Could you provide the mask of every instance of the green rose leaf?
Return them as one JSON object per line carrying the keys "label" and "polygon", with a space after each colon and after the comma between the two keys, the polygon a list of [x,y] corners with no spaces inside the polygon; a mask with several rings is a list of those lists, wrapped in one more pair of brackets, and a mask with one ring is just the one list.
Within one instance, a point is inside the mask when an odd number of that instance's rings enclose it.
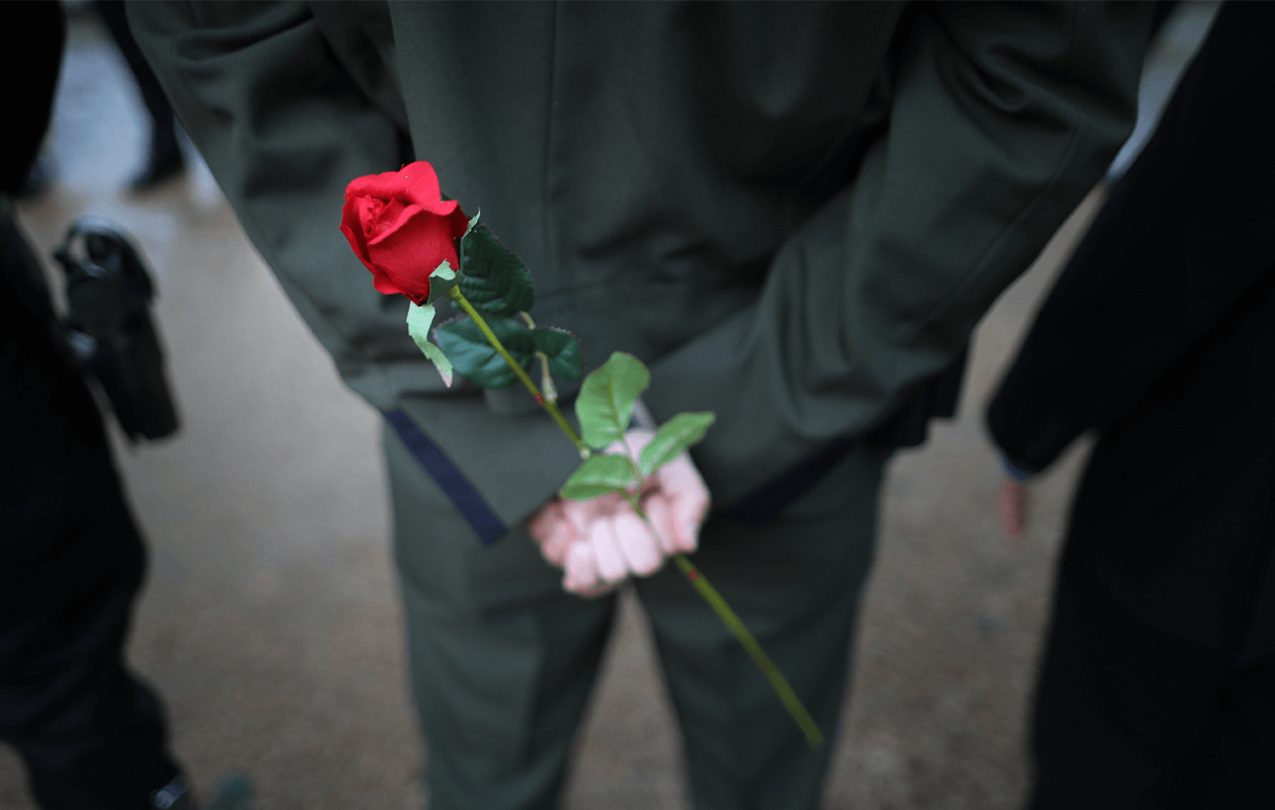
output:
{"label": "green rose leaf", "polygon": [[639,469],[644,478],[651,475],[657,469],[677,457],[681,452],[699,442],[715,420],[715,413],[711,412],[680,413],[660,426],[652,440],[643,448],[639,458]]}
{"label": "green rose leaf", "polygon": [[550,371],[565,380],[579,380],[583,375],[583,364],[580,343],[577,337],[564,330],[553,328],[538,328],[531,331],[537,350],[544,354],[548,360]]}
{"label": "green rose leaf", "polygon": [[591,456],[571,475],[560,490],[560,496],[572,500],[583,501],[614,492],[623,492],[630,487],[635,487],[640,483],[632,461],[623,455],[603,454]]}
{"label": "green rose leaf", "polygon": [[429,331],[436,314],[435,308],[431,303],[421,307],[413,302],[409,304],[407,321],[409,334],[422,352],[435,366],[446,385],[451,387],[453,376],[453,367],[443,350],[428,340]]}
{"label": "green rose leaf", "polygon": [[[441,324],[434,332],[438,344],[450,359],[457,373],[480,386],[488,388],[503,388],[514,384],[518,379],[495,348],[491,346],[475,321],[466,316]],[[536,344],[529,330],[515,322],[504,319],[492,318],[487,324],[517,363],[525,370],[530,371],[535,359]]]}
{"label": "green rose leaf", "polygon": [[534,286],[529,272],[520,259],[501,244],[486,226],[479,225],[472,228],[461,241],[461,264],[462,276],[460,287],[463,294],[478,311],[503,317],[509,317],[521,311],[529,311],[534,303]]}
{"label": "green rose leaf", "polygon": [[592,448],[601,449],[622,438],[630,422],[635,401],[649,384],[649,373],[644,364],[632,355],[615,351],[604,365],[592,372],[585,378],[575,404],[584,442]]}
{"label": "green rose leaf", "polygon": [[446,291],[458,285],[459,281],[457,273],[448,260],[444,259],[430,274],[430,289],[429,300],[431,304],[439,298],[445,296]]}

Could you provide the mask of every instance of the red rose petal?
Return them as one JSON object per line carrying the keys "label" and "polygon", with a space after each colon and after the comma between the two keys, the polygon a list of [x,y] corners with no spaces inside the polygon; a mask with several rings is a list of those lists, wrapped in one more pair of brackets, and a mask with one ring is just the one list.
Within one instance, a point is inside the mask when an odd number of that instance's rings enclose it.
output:
{"label": "red rose petal", "polygon": [[362,176],[353,180],[347,185],[346,198],[357,197],[372,197],[383,199],[403,198],[407,196],[403,179],[398,172],[386,172],[379,174]]}
{"label": "red rose petal", "polygon": [[436,174],[428,162],[417,161],[396,172],[389,172],[357,178],[347,186],[341,228],[356,255],[373,274],[375,289],[386,294],[402,294],[423,305],[428,299],[431,273],[445,260],[455,269],[459,264],[454,240],[463,235],[468,226],[468,219],[455,201],[442,199]]}
{"label": "red rose petal", "polygon": [[446,259],[454,269],[458,264],[451,218],[441,218],[416,206],[410,206],[404,210],[411,214],[399,219],[399,227],[385,232],[375,240],[369,242],[369,251],[373,263],[384,271],[390,280],[404,294],[420,303],[428,299],[431,273]]}

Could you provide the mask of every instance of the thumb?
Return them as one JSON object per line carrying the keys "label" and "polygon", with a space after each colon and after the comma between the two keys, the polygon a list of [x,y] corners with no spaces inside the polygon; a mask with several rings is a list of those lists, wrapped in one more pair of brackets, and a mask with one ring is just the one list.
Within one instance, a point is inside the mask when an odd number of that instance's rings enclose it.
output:
{"label": "thumb", "polygon": [[532,518],[528,525],[528,530],[538,545],[544,558],[553,565],[561,567],[565,564],[567,552],[576,542],[578,534],[572,521],[567,514],[569,507],[575,505],[556,500],[548,503]]}
{"label": "thumb", "polygon": [[710,505],[710,496],[706,485],[692,463],[688,454],[684,453],[659,471],[660,483],[659,495],[667,499],[669,515],[667,525],[677,552],[691,552],[697,548],[699,531]]}
{"label": "thumb", "polygon": [[1006,535],[1017,540],[1022,536],[1026,523],[1027,494],[1025,485],[1019,482],[1007,479],[1002,481],[998,495],[998,513],[1002,529]]}

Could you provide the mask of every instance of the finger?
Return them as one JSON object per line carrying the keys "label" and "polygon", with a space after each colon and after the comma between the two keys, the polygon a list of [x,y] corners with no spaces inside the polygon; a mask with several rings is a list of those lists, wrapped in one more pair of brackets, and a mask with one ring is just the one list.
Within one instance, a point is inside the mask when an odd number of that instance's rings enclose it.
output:
{"label": "finger", "polygon": [[583,595],[589,595],[602,584],[599,577],[595,558],[591,547],[586,543],[575,543],[570,549],[565,559],[563,585],[564,590]]}
{"label": "finger", "polygon": [[684,454],[660,470],[661,492],[669,498],[672,517],[670,523],[672,537],[679,552],[691,552],[697,548],[700,527],[707,514],[710,503],[709,492],[702,478],[691,463],[688,455]]}
{"label": "finger", "polygon": [[604,520],[617,509],[618,504],[622,503],[620,496],[607,495],[585,501],[561,500],[561,514],[567,526],[562,529],[563,533],[567,538],[566,549],[563,554],[567,553],[571,545],[590,543],[592,534],[597,523]]}
{"label": "finger", "polygon": [[657,540],[661,554],[668,555],[682,553],[682,549],[677,540],[673,523],[673,516],[668,497],[661,492],[656,492],[645,499],[642,505]]}
{"label": "finger", "polygon": [[616,532],[615,514],[598,517],[589,523],[586,541],[594,555],[598,577],[609,582],[618,582],[627,577],[628,573],[625,556],[621,548]]}
{"label": "finger", "polygon": [[598,560],[588,543],[576,543],[567,554],[567,558],[562,577],[562,589],[570,593],[574,593],[584,597],[593,597],[614,591],[619,583],[605,581],[598,572]]}
{"label": "finger", "polygon": [[548,534],[548,527],[562,516],[561,501],[553,500],[545,504],[528,522],[528,531],[539,541]]}
{"label": "finger", "polygon": [[620,583],[610,583],[602,581],[594,587],[579,591],[578,595],[587,598],[591,598],[603,595],[611,592],[617,589]]}
{"label": "finger", "polygon": [[659,569],[663,560],[656,537],[642,520],[630,510],[616,515],[612,523],[618,545],[623,555],[627,572],[641,576],[649,575]]}
{"label": "finger", "polygon": [[1024,534],[1027,528],[1029,516],[1029,488],[1027,484],[1022,482],[1016,482],[1015,490],[1016,494],[1015,503],[1015,513],[1017,520],[1017,527],[1020,535]]}
{"label": "finger", "polygon": [[564,501],[568,505],[566,510],[579,534],[587,536],[590,526],[595,522],[608,517],[628,507],[623,495],[617,492],[613,492],[584,501]]}
{"label": "finger", "polygon": [[529,532],[537,543],[544,558],[553,565],[560,567],[564,565],[568,550],[580,536],[566,512],[562,501],[551,501],[533,517],[528,526]]}
{"label": "finger", "polygon": [[998,495],[998,512],[1002,529],[1005,534],[1014,539],[1021,537],[1025,526],[1025,487],[1019,482],[1007,480],[1002,482]]}

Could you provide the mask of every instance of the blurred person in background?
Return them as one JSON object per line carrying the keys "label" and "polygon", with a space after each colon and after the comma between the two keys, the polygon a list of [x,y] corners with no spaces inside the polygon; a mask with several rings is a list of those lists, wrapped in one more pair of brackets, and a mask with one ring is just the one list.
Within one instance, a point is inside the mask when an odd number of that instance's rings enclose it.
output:
{"label": "blurred person in background", "polygon": [[[132,30],[249,236],[351,387],[387,416],[385,440],[415,699],[428,748],[427,783],[433,808],[554,807],[615,610],[615,593],[589,600],[562,591],[561,573],[543,561],[527,521],[541,515],[580,458],[528,397],[442,383],[405,332],[406,300],[381,296],[337,228],[348,182],[424,159],[436,168],[444,193],[482,218],[529,267],[538,285],[535,320],[577,333],[590,369],[621,349],[651,365],[646,403],[658,418],[688,410],[715,410],[718,421],[692,454],[716,506],[700,528],[696,560],[751,628],[826,732],[837,729],[849,670],[851,633],[873,552],[878,488],[892,447],[924,439],[926,419],[949,408],[969,332],[1000,291],[1034,260],[1052,233],[1098,180],[1129,132],[1152,7],[1138,4],[624,4],[142,3],[127,6]],[[812,750],[733,637],[675,570],[643,568],[632,559],[599,584],[613,589],[631,575],[648,614],[684,736],[691,798],[696,808],[816,807],[832,749]],[[585,550],[608,529],[605,516],[574,540]],[[652,536],[624,538],[650,550]]]}
{"label": "blurred person in background", "polygon": [[[3,50],[4,76],[7,83],[6,151],[0,157],[0,427],[0,667],[0,739],[14,746],[25,765],[32,794],[42,810],[194,810],[191,784],[170,752],[162,707],[153,692],[125,667],[124,653],[133,607],[144,576],[146,552],[129,508],[93,394],[67,358],[42,270],[17,221],[13,201],[23,185],[48,123],[66,33],[60,3],[0,3],[0,29],[21,33],[25,47]],[[228,782],[213,806],[224,810],[246,807],[246,784]]]}
{"label": "blurred person in background", "polygon": [[93,7],[104,23],[126,63],[138,89],[151,126],[145,160],[128,182],[128,187],[135,191],[144,191],[158,186],[182,173],[186,169],[177,134],[176,118],[162,88],[128,28],[123,0],[94,0]]}
{"label": "blurred person in background", "polygon": [[[124,60],[141,98],[150,129],[143,163],[126,182],[126,188],[136,192],[143,192],[155,188],[180,175],[186,168],[177,133],[177,124],[172,109],[147,61],[142,54],[127,25],[123,0],[94,0],[91,7],[111,37]],[[49,155],[46,142],[33,159],[17,196],[21,199],[31,199],[44,192],[57,181],[57,169]],[[77,4],[69,7],[72,13],[81,7]]]}
{"label": "blurred person in background", "polygon": [[1049,295],[988,410],[988,426],[1012,476],[1003,486],[1001,508],[1007,531],[1020,534],[1026,519],[1027,478],[1047,467],[1081,434],[1094,429],[1099,437],[1075,495],[1057,577],[1054,606],[1035,699],[1032,745],[1037,768],[1031,810],[1252,810],[1275,807],[1275,192],[1275,153],[1271,148],[1270,101],[1275,95],[1275,5],[1226,3],[1143,152],[1121,179]]}

